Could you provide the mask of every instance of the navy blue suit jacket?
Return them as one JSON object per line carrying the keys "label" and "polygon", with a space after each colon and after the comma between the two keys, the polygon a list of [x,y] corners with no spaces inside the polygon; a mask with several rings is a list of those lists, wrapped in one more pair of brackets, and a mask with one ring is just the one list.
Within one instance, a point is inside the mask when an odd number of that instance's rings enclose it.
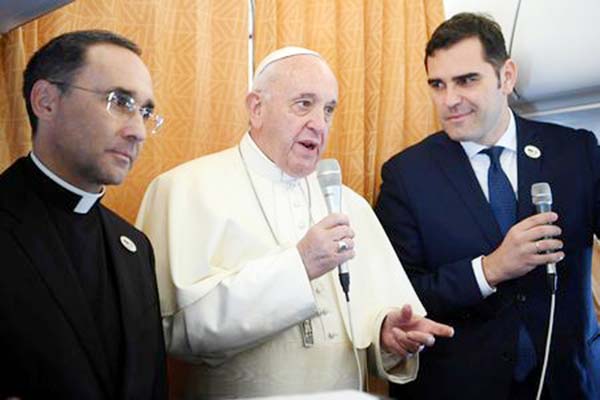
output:
{"label": "navy blue suit jacket", "polygon": [[[383,182],[375,210],[430,317],[456,327],[453,339],[438,339],[434,347],[422,352],[419,375],[416,381],[396,390],[410,392],[423,399],[507,399],[514,369],[519,321],[523,321],[532,336],[539,360],[542,360],[550,298],[543,266],[519,278],[501,283],[496,293],[483,299],[472,271],[471,259],[494,252],[503,239],[491,209],[482,191],[462,146],[439,131],[385,162],[382,171]],[[600,232],[600,149],[593,134],[556,125],[534,122],[516,117],[517,132],[518,198],[518,219],[522,220],[536,212],[531,202],[530,187],[535,182],[549,182],[554,200],[553,209],[558,213],[566,257],[558,266],[558,285],[555,324],[546,383],[553,399],[600,399],[600,331],[593,307],[591,288],[591,260],[593,235]],[[541,157],[535,159],[527,156],[523,148],[532,144],[541,150]]]}

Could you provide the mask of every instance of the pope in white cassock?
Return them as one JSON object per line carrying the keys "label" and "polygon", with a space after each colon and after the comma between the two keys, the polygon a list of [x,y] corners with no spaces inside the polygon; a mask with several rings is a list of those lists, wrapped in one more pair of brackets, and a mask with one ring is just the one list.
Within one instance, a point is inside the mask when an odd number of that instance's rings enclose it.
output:
{"label": "pope in white cassock", "polygon": [[[375,373],[398,384],[416,379],[419,350],[434,343],[434,336],[452,337],[452,328],[424,318],[424,310],[368,202],[348,188],[343,186],[342,213],[328,215],[326,204],[314,171],[326,144],[338,96],[337,80],[322,57],[311,50],[289,47],[273,52],[258,66],[252,90],[246,98],[251,129],[235,147],[185,163],[157,177],[147,189],[136,224],[150,237],[155,249],[164,330],[168,352],[190,364],[186,379],[186,398],[233,398],[358,388],[359,369],[352,349],[355,345],[363,372],[368,363]],[[336,266],[347,261],[351,277],[349,315],[344,294],[338,281]]]}

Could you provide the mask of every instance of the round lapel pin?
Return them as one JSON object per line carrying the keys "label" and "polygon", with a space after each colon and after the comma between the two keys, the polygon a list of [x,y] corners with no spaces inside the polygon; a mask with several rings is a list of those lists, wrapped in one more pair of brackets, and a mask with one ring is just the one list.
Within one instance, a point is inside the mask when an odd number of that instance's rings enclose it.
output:
{"label": "round lapel pin", "polygon": [[539,148],[533,145],[527,145],[526,147],[525,145],[524,151],[527,156],[533,159],[537,159],[541,156],[541,152]]}
{"label": "round lapel pin", "polygon": [[124,247],[129,251],[134,254],[137,250],[137,248],[135,244],[131,239],[126,236],[122,235],[121,237],[120,235],[120,241],[123,246]]}

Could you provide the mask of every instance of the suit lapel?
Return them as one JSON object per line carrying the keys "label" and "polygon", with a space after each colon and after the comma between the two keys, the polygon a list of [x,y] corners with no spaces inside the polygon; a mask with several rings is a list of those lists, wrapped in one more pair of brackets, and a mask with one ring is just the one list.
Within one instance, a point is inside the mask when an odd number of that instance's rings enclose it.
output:
{"label": "suit lapel", "polygon": [[110,387],[106,360],[95,323],[79,283],[73,272],[70,262],[58,235],[48,216],[45,206],[34,193],[28,192],[22,204],[15,208],[21,210],[20,215],[22,222],[14,231],[15,237],[29,257],[58,304],[79,340],[105,389]]}
{"label": "suit lapel", "polygon": [[124,224],[118,223],[115,219],[103,206],[99,208],[106,240],[107,252],[113,267],[121,312],[121,321],[123,329],[124,359],[122,392],[126,398],[132,393],[143,393],[152,389],[141,386],[149,381],[141,375],[141,371],[148,371],[149,366],[144,364],[145,357],[138,357],[145,352],[156,352],[155,348],[144,340],[147,335],[143,334],[148,322],[142,319],[144,308],[144,300],[148,301],[147,292],[143,286],[150,277],[141,275],[151,266],[147,265],[140,265],[140,258],[141,244],[134,241],[129,231],[123,228]]}
{"label": "suit lapel", "polygon": [[473,217],[475,223],[491,246],[495,247],[502,239],[498,225],[489,204],[482,191],[466,154],[460,144],[451,140],[444,133],[444,136],[440,136],[440,140],[433,149],[433,156],[440,168],[442,172],[448,179],[455,190]]}
{"label": "suit lapel", "polygon": [[[541,172],[544,158],[544,150],[542,141],[536,125],[528,123],[527,121],[515,116],[517,132],[517,158],[518,180],[518,219],[519,221],[531,215],[533,208],[531,201],[530,189],[532,184],[542,180],[542,176]],[[528,146],[533,146],[539,150],[541,155],[539,158],[528,156],[524,149]]]}

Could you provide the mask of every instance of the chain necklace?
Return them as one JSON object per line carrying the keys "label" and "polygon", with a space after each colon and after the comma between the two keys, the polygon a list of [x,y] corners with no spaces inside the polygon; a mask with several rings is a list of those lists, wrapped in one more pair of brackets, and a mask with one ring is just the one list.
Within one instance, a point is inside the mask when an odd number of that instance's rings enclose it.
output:
{"label": "chain necklace", "polygon": [[[255,198],[258,204],[263,217],[268,227],[274,241],[279,248],[281,245],[269,220],[263,206],[249,171],[248,166],[241,149],[241,145],[238,145],[238,151]],[[302,335],[303,346],[307,348],[314,346],[314,337],[312,323],[310,319],[307,319],[299,323],[299,327],[301,331]],[[313,226],[313,220],[311,211],[312,207],[311,192],[307,177],[304,177],[307,192],[308,210],[308,216],[309,226]]]}
{"label": "chain necklace", "polygon": [[[238,151],[241,159],[249,182],[253,192],[255,198],[259,206],[262,215],[268,227],[273,239],[277,246],[282,246],[276,235],[273,227],[267,216],[255,186],[252,178],[250,174],[248,166],[241,149],[241,145],[238,145]],[[304,177],[305,184],[307,189],[308,215],[309,226],[313,226],[313,220],[311,211],[312,207],[311,191],[307,177]]]}

